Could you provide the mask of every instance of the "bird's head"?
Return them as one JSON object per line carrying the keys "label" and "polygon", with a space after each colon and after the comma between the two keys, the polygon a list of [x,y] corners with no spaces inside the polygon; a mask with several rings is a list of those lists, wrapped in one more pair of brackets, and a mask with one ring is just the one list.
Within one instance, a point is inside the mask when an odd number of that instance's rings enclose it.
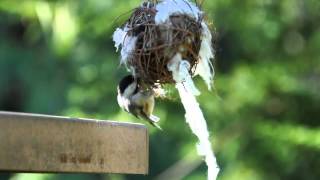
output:
{"label": "bird's head", "polygon": [[118,94],[122,96],[127,98],[138,92],[138,84],[136,79],[131,75],[128,75],[121,79],[120,83],[119,81],[118,90]]}

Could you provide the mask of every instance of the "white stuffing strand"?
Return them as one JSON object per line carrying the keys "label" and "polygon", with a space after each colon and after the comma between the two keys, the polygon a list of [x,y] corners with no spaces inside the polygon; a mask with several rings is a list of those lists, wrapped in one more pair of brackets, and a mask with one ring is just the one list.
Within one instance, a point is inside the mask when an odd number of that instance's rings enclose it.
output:
{"label": "white stuffing strand", "polygon": [[206,121],[200,108],[195,96],[186,90],[182,83],[178,83],[177,82],[176,87],[178,90],[181,100],[186,112],[185,116],[186,120],[186,121],[189,125],[193,133],[198,137],[199,141],[199,143],[197,147],[198,149],[198,154],[205,157],[205,160],[208,167],[208,180],[216,180],[217,176],[219,172],[219,168],[217,164],[216,159],[211,146],[211,142],[209,140],[209,133],[207,127]]}
{"label": "white stuffing strand", "polygon": [[173,79],[174,79],[176,83],[183,83],[183,84],[188,91],[197,96],[200,95],[200,92],[195,86],[191,76],[189,73],[190,67],[191,69],[190,64],[188,61],[182,60],[182,57],[180,53],[177,53],[169,62],[167,65],[168,70],[172,72]]}

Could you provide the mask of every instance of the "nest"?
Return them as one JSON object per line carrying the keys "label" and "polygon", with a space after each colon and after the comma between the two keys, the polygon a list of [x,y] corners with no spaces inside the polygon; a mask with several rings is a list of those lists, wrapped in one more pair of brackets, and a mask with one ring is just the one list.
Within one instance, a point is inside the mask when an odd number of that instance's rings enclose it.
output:
{"label": "nest", "polygon": [[167,68],[168,62],[178,53],[182,54],[182,58],[190,63],[190,74],[193,75],[200,56],[198,56],[201,44],[201,35],[202,29],[201,24],[202,18],[197,19],[184,14],[172,14],[165,23],[159,24],[155,24],[155,17],[157,12],[155,6],[156,3],[146,2],[140,7],[135,9],[126,23],[126,26],[129,30],[127,35],[137,37],[135,48],[127,61],[128,66],[134,69],[136,75],[140,77],[143,82],[150,85],[159,84],[176,83],[173,79],[172,74]]}

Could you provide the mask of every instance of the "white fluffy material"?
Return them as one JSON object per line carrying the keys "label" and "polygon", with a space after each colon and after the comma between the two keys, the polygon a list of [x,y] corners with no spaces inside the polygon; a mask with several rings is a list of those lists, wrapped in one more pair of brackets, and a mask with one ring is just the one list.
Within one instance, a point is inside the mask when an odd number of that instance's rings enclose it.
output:
{"label": "white fluffy material", "polygon": [[172,72],[173,79],[174,79],[176,83],[183,83],[183,84],[188,91],[197,96],[200,95],[200,92],[195,86],[191,76],[189,73],[190,68],[190,64],[188,61],[182,60],[182,57],[180,53],[177,53],[170,61],[167,66],[168,70]]}
{"label": "white fluffy material", "polygon": [[198,154],[204,156],[205,158],[206,163],[208,167],[208,180],[216,180],[217,176],[219,172],[219,168],[217,164],[215,156],[212,149],[210,140],[209,139],[209,133],[207,127],[206,121],[201,110],[197,101],[194,95],[188,91],[186,89],[182,83],[178,83],[177,82],[176,87],[177,88],[183,105],[186,112],[185,115],[186,121],[194,134],[198,137],[199,141],[197,148],[198,152]]}
{"label": "white fluffy material", "polygon": [[120,64],[126,64],[126,63],[132,52],[135,48],[137,37],[131,36],[130,36],[127,34],[128,30],[126,27],[124,28],[125,29],[117,28],[113,35],[113,41],[115,42],[115,46],[118,52],[119,48],[120,44],[121,46],[121,59]]}
{"label": "white fluffy material", "polygon": [[203,22],[201,23],[202,27],[202,30],[201,45],[199,53],[199,62],[197,66],[197,68],[195,72],[196,75],[200,75],[207,85],[209,90],[211,90],[211,87],[214,75],[214,69],[211,60],[212,59],[214,58],[214,54],[212,46],[212,36],[210,31],[208,27],[205,22]]}
{"label": "white fluffy material", "polygon": [[170,15],[179,14],[186,14],[190,16],[190,17],[194,17],[197,21],[199,18],[199,17],[202,13],[198,7],[194,4],[190,2],[188,1],[190,0],[164,0],[157,4],[156,7],[157,13],[155,17],[155,21],[157,25],[158,24],[165,23],[170,16]]}
{"label": "white fluffy material", "polygon": [[113,34],[113,40],[115,44],[116,50],[117,51],[119,50],[119,46],[122,45],[123,42],[125,37],[126,37],[127,33],[128,32],[126,32],[122,29],[121,28],[117,28],[115,32]]}

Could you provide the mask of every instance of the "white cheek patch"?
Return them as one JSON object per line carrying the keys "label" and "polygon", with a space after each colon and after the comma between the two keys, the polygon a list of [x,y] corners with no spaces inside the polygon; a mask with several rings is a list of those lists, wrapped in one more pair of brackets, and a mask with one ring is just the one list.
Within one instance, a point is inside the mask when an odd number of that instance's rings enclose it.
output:
{"label": "white cheek patch", "polygon": [[137,84],[138,83],[134,82],[128,86],[125,90],[123,94],[123,97],[128,98],[129,98],[134,95],[134,93],[137,87]]}

